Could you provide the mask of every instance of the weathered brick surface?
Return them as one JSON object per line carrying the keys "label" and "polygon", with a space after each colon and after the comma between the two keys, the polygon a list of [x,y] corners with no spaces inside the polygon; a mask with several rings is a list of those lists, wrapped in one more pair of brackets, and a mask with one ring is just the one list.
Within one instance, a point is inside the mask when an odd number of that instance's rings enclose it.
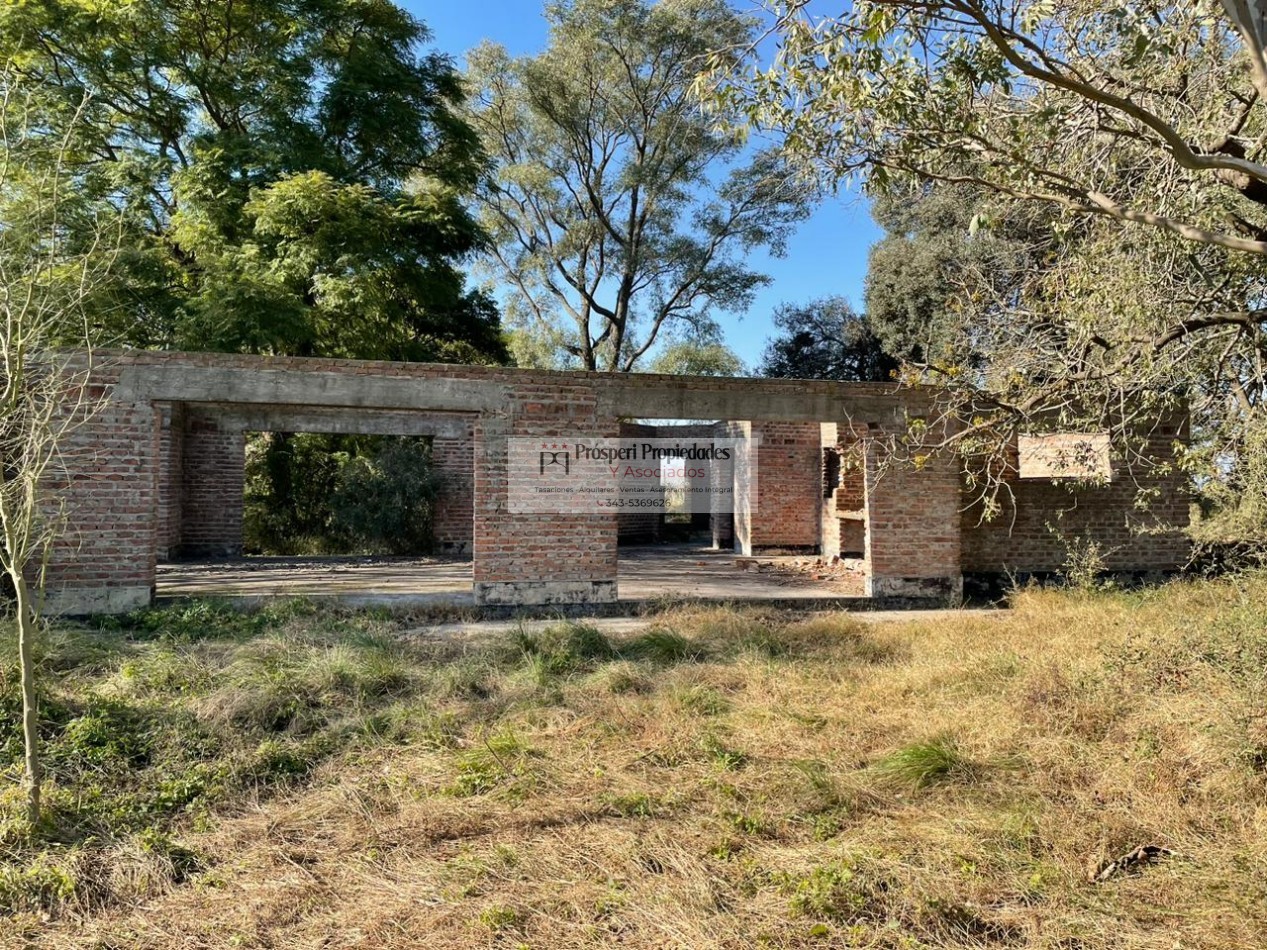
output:
{"label": "weathered brick surface", "polygon": [[[1099,486],[1078,485],[1067,480],[1019,479],[1015,450],[1007,460],[1004,475],[1007,487],[997,495],[1003,509],[991,520],[982,522],[982,505],[968,504],[961,515],[964,572],[991,574],[1007,572],[1040,573],[1059,571],[1066,562],[1070,543],[1098,542],[1106,569],[1114,571],[1167,571],[1184,564],[1190,546],[1183,529],[1188,526],[1191,497],[1185,477],[1172,466],[1169,471],[1118,456],[1113,460],[1114,476],[1110,484]],[[1174,418],[1160,425],[1149,437],[1143,455],[1154,460],[1172,459],[1174,442],[1187,439],[1186,425]],[[1143,496],[1147,507],[1137,507],[1136,501]]]}
{"label": "weathered brick surface", "polygon": [[127,610],[149,601],[153,591],[158,535],[159,411],[149,403],[105,401],[112,390],[114,375],[110,367],[102,367],[86,393],[68,392],[68,403],[95,407],[67,433],[60,446],[61,463],[48,485],[66,519],[66,531],[53,543],[47,575],[48,608],[55,612],[62,609]]}
{"label": "weathered brick surface", "polygon": [[617,519],[615,515],[512,513],[508,501],[507,438],[555,439],[587,431],[600,438],[616,438],[620,429],[615,418],[598,418],[593,387],[578,383],[568,385],[561,382],[553,384],[528,382],[515,388],[504,415],[481,417],[475,428],[475,498],[474,579],[477,595],[486,601],[503,602],[517,595],[521,602],[558,602],[574,599],[614,599],[617,570]]}
{"label": "weathered brick surface", "polygon": [[154,405],[159,414],[158,511],[158,557],[165,560],[179,555],[181,536],[183,477],[183,407],[180,403],[160,402]]}
{"label": "weathered brick surface", "polygon": [[751,432],[757,443],[758,495],[751,528],[752,548],[817,549],[821,543],[820,522],[822,511],[822,447],[821,422],[753,422]]}
{"label": "weathered brick surface", "polygon": [[[660,537],[663,520],[663,513],[654,509],[620,511],[617,516],[619,541],[651,541]],[[651,439],[659,438],[657,425],[622,422],[619,425],[619,434],[622,439],[642,438]]]}
{"label": "weathered brick surface", "polygon": [[[286,423],[288,416],[296,415],[295,431],[335,431],[398,435],[434,429],[442,433],[431,439],[433,461],[439,481],[434,530],[438,550],[445,553],[471,554],[473,535],[473,417],[420,412],[401,415],[346,410],[314,417],[284,406],[263,406],[246,417],[231,407],[160,403],[160,557],[216,557],[240,554],[243,547],[243,474],[246,432],[260,430],[262,422]],[[354,414],[360,423],[355,425],[349,417]]]}
{"label": "weathered brick surface", "polygon": [[474,420],[466,420],[465,434],[459,437],[437,436],[432,439],[432,462],[439,481],[434,511],[433,532],[438,550],[444,553],[471,554],[474,532]]}
{"label": "weathered brick surface", "polygon": [[869,592],[875,595],[941,594],[955,600],[962,592],[960,557],[960,479],[958,466],[951,456],[936,456],[917,466],[904,460],[895,460],[888,454],[886,441],[878,433],[865,442],[866,552]]}
{"label": "weathered brick surface", "polygon": [[180,451],[182,471],[180,486],[180,539],[178,554],[182,557],[223,557],[240,555],[243,547],[243,495],[245,456],[245,434],[240,428],[224,422],[214,413],[187,406],[183,415],[183,444]]}

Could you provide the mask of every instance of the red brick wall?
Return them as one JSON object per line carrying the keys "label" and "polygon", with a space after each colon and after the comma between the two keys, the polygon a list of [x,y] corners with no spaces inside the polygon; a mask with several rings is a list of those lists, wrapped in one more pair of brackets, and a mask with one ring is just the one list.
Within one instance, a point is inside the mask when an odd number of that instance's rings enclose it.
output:
{"label": "red brick wall", "polygon": [[240,428],[223,422],[212,412],[186,407],[183,426],[180,555],[186,557],[219,557],[241,555],[243,542],[243,495],[245,452],[245,434]]}
{"label": "red brick wall", "polygon": [[183,406],[178,403],[163,402],[154,404],[159,413],[158,513],[158,557],[163,560],[178,556],[181,538],[183,475]]}
{"label": "red brick wall", "polygon": [[[241,423],[215,408],[163,403],[160,442],[160,555],[164,557],[214,557],[239,554],[242,550],[243,472],[245,438]],[[435,508],[435,534],[438,551],[470,555],[473,537],[473,422],[467,422],[465,437],[438,436],[432,440],[432,458],[441,482]],[[431,419],[431,414],[417,413]]]}
{"label": "red brick wall", "polygon": [[504,416],[482,416],[475,426],[475,498],[474,579],[477,593],[489,596],[490,585],[499,585],[498,598],[508,597],[511,587],[528,596],[542,583],[581,588],[604,585],[611,595],[597,594],[592,599],[614,599],[617,570],[617,520],[615,515],[512,513],[508,501],[507,438],[556,438],[586,431],[600,438],[616,438],[620,432],[616,419],[601,419],[597,416],[595,387],[580,383],[571,385],[552,383],[526,383],[515,388]]}
{"label": "red brick wall", "polygon": [[[59,446],[62,463],[47,484],[65,521],[65,530],[52,545],[46,580],[49,610],[112,611],[131,609],[149,601],[154,586],[158,525],[159,412],[149,403],[107,401],[117,376],[110,366],[98,368],[83,404],[94,407],[66,435]],[[68,393],[68,404],[80,403],[81,388]]]}
{"label": "red brick wall", "polygon": [[[967,507],[962,514],[963,570],[972,573],[1031,572],[1058,572],[1067,560],[1068,541],[1097,542],[1101,547],[1106,569],[1118,571],[1174,570],[1186,562],[1189,546],[1182,529],[1188,527],[1190,496],[1186,478],[1176,470],[1167,471],[1114,458],[1114,480],[1105,486],[1075,486],[1066,481],[1018,479],[1014,449],[1006,464],[1006,488],[997,495],[1003,510],[990,521],[981,522],[982,507],[978,504]],[[1170,419],[1149,436],[1144,456],[1161,460],[1172,458],[1174,441],[1187,439],[1186,426],[1179,419]],[[1137,508],[1135,502],[1141,491],[1148,497],[1147,508]]]}
{"label": "red brick wall", "polygon": [[817,549],[821,541],[819,522],[822,506],[822,447],[821,424],[817,422],[753,422],[751,432],[757,443],[757,505],[752,517],[751,536],[754,549],[778,547]]}
{"label": "red brick wall", "polygon": [[[618,536],[621,541],[650,541],[659,537],[663,516],[662,512],[653,509],[622,511],[617,515]],[[639,437],[653,439],[658,437],[658,427],[652,424],[642,424],[623,422],[619,424],[619,434],[622,439]]]}
{"label": "red brick wall", "polygon": [[[528,597],[602,599],[615,592],[617,523],[616,516],[514,514],[508,510],[505,438],[588,433],[617,436],[617,415],[644,390],[602,374],[537,372],[505,368],[341,361],[136,351],[111,355],[115,365],[98,369],[95,385],[116,397],[64,444],[71,474],[57,484],[73,530],[55,549],[49,588],[87,591],[79,602],[114,607],[153,588],[155,553],[173,537],[175,471],[180,457],[182,542],[221,543],[239,537],[240,513],[224,500],[240,491],[240,433],[227,432],[191,410],[185,412],[183,447],[173,445],[174,415],[164,437],[160,408],[148,400],[182,398],[161,388],[178,382],[154,370],[205,368],[243,373],[263,393],[286,390],[286,379],[260,371],[288,370],[321,382],[313,391],[335,396],[334,406],[404,409],[413,381],[438,381],[435,406],[420,405],[417,411],[480,412],[473,429],[473,539],[477,592],[496,598]],[[1030,569],[1058,564],[1064,549],[1038,526],[1050,520],[1065,489],[1036,483],[1021,484],[1016,526],[1008,534],[1009,517],[977,529],[962,512],[959,473],[953,459],[935,459],[921,468],[879,465],[884,425],[899,427],[904,411],[918,412],[919,394],[879,385],[647,376],[636,382],[663,392],[666,414],[704,405],[717,407],[717,417],[742,418],[744,407],[848,406],[858,423],[878,425],[869,443],[865,498],[869,522],[868,556],[875,593],[942,591],[960,575],[960,560],[971,570]],[[815,546],[822,506],[819,422],[754,422],[760,439],[758,508],[751,527],[757,546]],[[1172,566],[1182,545],[1171,536],[1141,536],[1130,531],[1144,520],[1185,520],[1187,500],[1177,476],[1165,478],[1162,496],[1145,517],[1133,511],[1135,484],[1127,477],[1096,493],[1083,492],[1062,522],[1110,544],[1110,565],[1126,568]],[[372,378],[377,386],[351,391],[348,403],[337,402],[340,387],[357,378]],[[441,445],[446,465],[461,469],[458,445]],[[205,376],[190,377],[203,395],[186,398],[214,401]],[[391,377],[411,385],[387,391]],[[467,394],[472,392],[480,408],[467,410]],[[113,390],[123,366],[130,374]],[[384,395],[382,402],[364,402],[368,395]],[[169,494],[160,500],[160,480]]]}
{"label": "red brick wall", "polygon": [[[907,434],[904,422],[894,421],[887,432],[878,426],[870,429],[863,443],[866,514],[866,563],[872,595],[941,595],[956,599],[962,592],[960,518],[961,489],[959,467],[955,458],[945,453],[922,458],[917,446],[903,442]],[[925,439],[934,445],[945,433],[930,430]],[[914,396],[910,407],[916,415],[924,408]]]}
{"label": "red brick wall", "polygon": [[432,441],[432,458],[435,471],[440,478],[439,488],[434,510],[433,529],[437,550],[443,553],[470,554],[472,550],[474,529],[474,422],[470,422],[465,437],[457,438],[436,436]]}
{"label": "red brick wall", "polygon": [[865,483],[863,459],[863,433],[852,431],[846,424],[840,424],[838,434],[838,443],[841,454],[841,483],[836,493],[837,510],[851,512],[862,511],[865,506]]}

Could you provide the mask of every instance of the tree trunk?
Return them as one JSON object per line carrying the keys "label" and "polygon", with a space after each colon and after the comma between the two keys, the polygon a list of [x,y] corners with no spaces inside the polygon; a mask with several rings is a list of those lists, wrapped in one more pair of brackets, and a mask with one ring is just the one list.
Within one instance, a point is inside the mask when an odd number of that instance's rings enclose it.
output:
{"label": "tree trunk", "polygon": [[34,660],[33,652],[37,620],[31,592],[26,579],[18,570],[11,573],[16,593],[20,678],[23,708],[23,731],[25,755],[24,788],[27,800],[27,817],[31,826],[38,824],[41,810],[41,773]]}

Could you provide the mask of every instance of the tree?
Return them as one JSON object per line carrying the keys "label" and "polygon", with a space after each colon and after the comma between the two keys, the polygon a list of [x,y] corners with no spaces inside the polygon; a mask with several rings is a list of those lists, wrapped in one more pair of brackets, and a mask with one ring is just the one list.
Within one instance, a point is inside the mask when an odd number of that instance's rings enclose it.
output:
{"label": "tree", "polygon": [[900,362],[887,354],[872,330],[868,318],[856,312],[845,297],[831,296],[800,305],[781,305],[773,314],[773,323],[783,332],[768,343],[760,369],[761,375],[771,377],[881,382],[892,380]]}
{"label": "tree", "polygon": [[[69,161],[87,107],[49,100],[44,89],[26,83],[10,71],[0,71],[0,268],[0,565],[13,592],[17,632],[27,818],[32,825],[39,821],[41,787],[35,647],[41,623],[44,566],[51,545],[65,527],[55,488],[67,435],[90,416],[96,407],[88,385],[93,358],[65,347],[88,345],[86,306],[110,277],[117,221],[84,208]],[[65,131],[57,136],[46,131],[56,119]]]}
{"label": "tree", "polygon": [[86,0],[34,0],[0,7],[0,52],[20,75],[58,92],[71,102],[92,93],[74,155],[84,193],[104,205],[131,198],[121,282],[95,312],[99,337],[141,345],[374,358],[503,359],[505,355],[495,306],[487,296],[466,289],[461,267],[481,245],[482,235],[463,203],[483,168],[475,132],[458,116],[462,88],[450,60],[417,50],[430,36],[422,24],[387,0],[136,0],[125,4]]}
{"label": "tree", "polygon": [[805,190],[794,186],[780,157],[769,150],[749,154],[740,136],[705,113],[692,87],[708,53],[718,50],[737,62],[752,39],[751,24],[721,0],[571,0],[547,6],[551,42],[540,56],[512,60],[501,47],[485,44],[470,55],[469,81],[474,91],[471,119],[498,167],[478,196],[480,219],[493,238],[493,270],[511,290],[510,313],[535,329],[535,340],[556,340],[581,368],[628,372],[650,353],[663,331],[677,327],[709,332],[713,311],[742,309],[767,279],[744,266],[740,254],[762,246],[781,254],[789,230],[806,212]]}
{"label": "tree", "polygon": [[665,346],[651,363],[650,372],[679,375],[735,377],[744,375],[746,370],[743,362],[736,353],[718,339],[705,338],[698,340],[680,340]]}
{"label": "tree", "polygon": [[[913,364],[980,366],[985,358],[977,330],[1015,299],[1029,277],[1041,271],[1051,244],[1043,231],[1050,223],[1047,217],[970,185],[927,182],[874,194],[871,203],[871,215],[886,233],[870,250],[864,288],[867,323],[885,351]],[[979,226],[988,217],[989,227]]]}
{"label": "tree", "polygon": [[1262,418],[1267,385],[1267,310],[1263,306],[1267,251],[1267,165],[1263,164],[1264,33],[1243,5],[1101,3],[1025,0],[999,5],[969,0],[871,0],[838,17],[810,21],[799,2],[776,6],[782,47],[771,70],[737,78],[721,95],[722,102],[746,109],[754,122],[779,128],[802,163],[833,181],[856,178],[874,195],[920,182],[967,184],[993,195],[973,218],[972,230],[988,229],[998,200],[1041,210],[1048,220],[1043,265],[1000,294],[972,330],[989,361],[977,369],[952,361],[921,366],[921,379],[940,382],[966,412],[956,438],[965,446],[1044,419],[1059,424],[1112,423],[1122,431],[1169,407],[1190,403],[1204,434],[1204,474],[1218,477],[1221,455],[1239,453]]}

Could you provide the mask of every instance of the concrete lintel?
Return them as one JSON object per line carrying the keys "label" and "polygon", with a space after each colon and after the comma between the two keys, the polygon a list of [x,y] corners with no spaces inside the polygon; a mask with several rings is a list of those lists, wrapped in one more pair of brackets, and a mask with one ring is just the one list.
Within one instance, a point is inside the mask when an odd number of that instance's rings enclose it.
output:
{"label": "concrete lintel", "polygon": [[459,439],[468,437],[471,424],[470,414],[449,414],[436,411],[375,409],[337,407],[314,408],[306,406],[247,406],[231,404],[194,403],[193,407],[232,427],[255,432],[305,432],[397,436],[428,436]]}
{"label": "concrete lintel", "polygon": [[162,365],[124,367],[112,398],[121,402],[168,401],[284,405],[376,409],[426,410],[464,412],[500,412],[508,408],[508,388],[500,382],[443,378],[424,379],[388,376],[364,376],[324,372],[296,372],[291,370]]}
{"label": "concrete lintel", "polygon": [[153,588],[149,586],[101,587],[65,588],[47,592],[44,605],[44,613],[49,616],[74,616],[94,614],[121,614],[149,606],[153,598]]}
{"label": "concrete lintel", "polygon": [[617,582],[613,580],[596,580],[592,581],[534,581],[478,582],[474,585],[475,602],[479,605],[502,606],[598,603],[611,603],[617,601]]}
{"label": "concrete lintel", "polygon": [[885,425],[899,425],[904,419],[902,398],[887,392],[833,395],[800,391],[773,392],[767,387],[754,386],[751,392],[691,389],[684,386],[640,379],[635,375],[617,379],[600,393],[599,414],[638,418],[824,422],[849,417]]}

